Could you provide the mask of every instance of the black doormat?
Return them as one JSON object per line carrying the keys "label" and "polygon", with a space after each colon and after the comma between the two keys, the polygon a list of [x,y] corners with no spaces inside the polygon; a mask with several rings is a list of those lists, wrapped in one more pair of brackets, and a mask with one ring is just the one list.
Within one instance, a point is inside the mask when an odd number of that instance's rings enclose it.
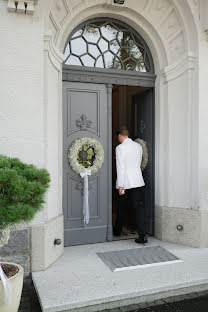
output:
{"label": "black doormat", "polygon": [[151,246],[149,247],[144,247],[136,248],[132,249],[118,250],[107,252],[101,252],[97,253],[101,260],[113,271],[120,271],[145,267],[178,262],[183,262],[183,261],[162,247],[160,246]]}

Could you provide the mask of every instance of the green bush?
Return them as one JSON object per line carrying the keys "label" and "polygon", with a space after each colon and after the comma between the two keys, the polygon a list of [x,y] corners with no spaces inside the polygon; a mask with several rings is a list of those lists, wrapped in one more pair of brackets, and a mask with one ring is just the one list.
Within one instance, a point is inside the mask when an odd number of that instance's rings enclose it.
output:
{"label": "green bush", "polygon": [[0,155],[0,229],[3,229],[5,226],[18,223],[22,221],[28,221],[32,220],[36,212],[42,209],[43,205],[45,202],[44,197],[46,192],[49,187],[50,179],[50,175],[46,169],[39,169],[31,164],[27,164],[23,163],[20,159],[8,157],[4,155]]}

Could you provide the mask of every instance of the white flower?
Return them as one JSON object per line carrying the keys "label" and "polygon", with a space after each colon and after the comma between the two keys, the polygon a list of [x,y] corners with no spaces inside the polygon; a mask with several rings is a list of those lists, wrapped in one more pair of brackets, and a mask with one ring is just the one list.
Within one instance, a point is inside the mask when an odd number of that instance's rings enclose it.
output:
{"label": "white flower", "polygon": [[86,171],[86,168],[78,162],[78,154],[83,145],[87,145],[91,146],[94,150],[95,155],[95,159],[92,166],[90,168],[92,174],[96,173],[102,166],[104,162],[104,151],[103,147],[100,142],[95,139],[89,138],[81,138],[79,139],[78,139],[74,142],[73,143],[69,149],[68,154],[69,163],[73,170],[78,174],[82,173]]}
{"label": "white flower", "polygon": [[135,139],[135,142],[139,143],[141,145],[143,152],[142,156],[142,160],[141,167],[142,171],[147,167],[148,161],[148,151],[147,146],[145,141],[139,138]]}

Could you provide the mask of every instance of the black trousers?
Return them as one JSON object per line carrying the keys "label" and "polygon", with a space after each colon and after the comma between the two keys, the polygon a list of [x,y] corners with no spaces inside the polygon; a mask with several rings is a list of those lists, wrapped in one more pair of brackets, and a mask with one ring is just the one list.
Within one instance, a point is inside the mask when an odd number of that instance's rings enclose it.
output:
{"label": "black trousers", "polygon": [[127,200],[130,200],[134,215],[137,233],[141,236],[145,235],[146,233],[146,215],[144,199],[144,190],[145,186],[141,186],[143,187],[139,187],[125,190],[125,194],[123,195],[119,195],[118,193],[118,204],[117,215],[115,224],[115,228],[116,232],[120,233],[122,231],[122,227],[124,219],[124,215],[125,207],[127,203]]}

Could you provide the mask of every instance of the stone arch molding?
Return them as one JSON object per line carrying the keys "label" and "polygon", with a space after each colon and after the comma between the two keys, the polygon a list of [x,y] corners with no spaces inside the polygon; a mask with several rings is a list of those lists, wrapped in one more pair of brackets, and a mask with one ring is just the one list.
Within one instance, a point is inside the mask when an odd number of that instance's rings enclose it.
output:
{"label": "stone arch molding", "polygon": [[[151,50],[155,65],[156,73],[163,73],[166,77],[171,71],[171,77],[174,77],[173,68],[175,68],[178,76],[181,67],[193,68],[195,56],[195,52],[193,48],[197,49],[197,45],[196,36],[193,30],[193,26],[196,22],[191,23],[191,8],[190,13],[184,10],[184,2],[186,2],[189,9],[188,0],[183,0],[183,9],[180,5],[180,0],[136,0],[126,1],[124,6],[113,3],[113,0],[53,0],[50,9],[46,27],[47,31],[45,35],[45,48],[49,53],[50,60],[57,69],[61,70],[62,66],[64,46],[68,36],[73,29],[84,21],[91,18],[102,16],[106,16],[116,18],[122,20],[136,29],[141,34]],[[192,32],[192,39],[189,32],[191,28]],[[188,22],[192,25],[189,30]]]}

